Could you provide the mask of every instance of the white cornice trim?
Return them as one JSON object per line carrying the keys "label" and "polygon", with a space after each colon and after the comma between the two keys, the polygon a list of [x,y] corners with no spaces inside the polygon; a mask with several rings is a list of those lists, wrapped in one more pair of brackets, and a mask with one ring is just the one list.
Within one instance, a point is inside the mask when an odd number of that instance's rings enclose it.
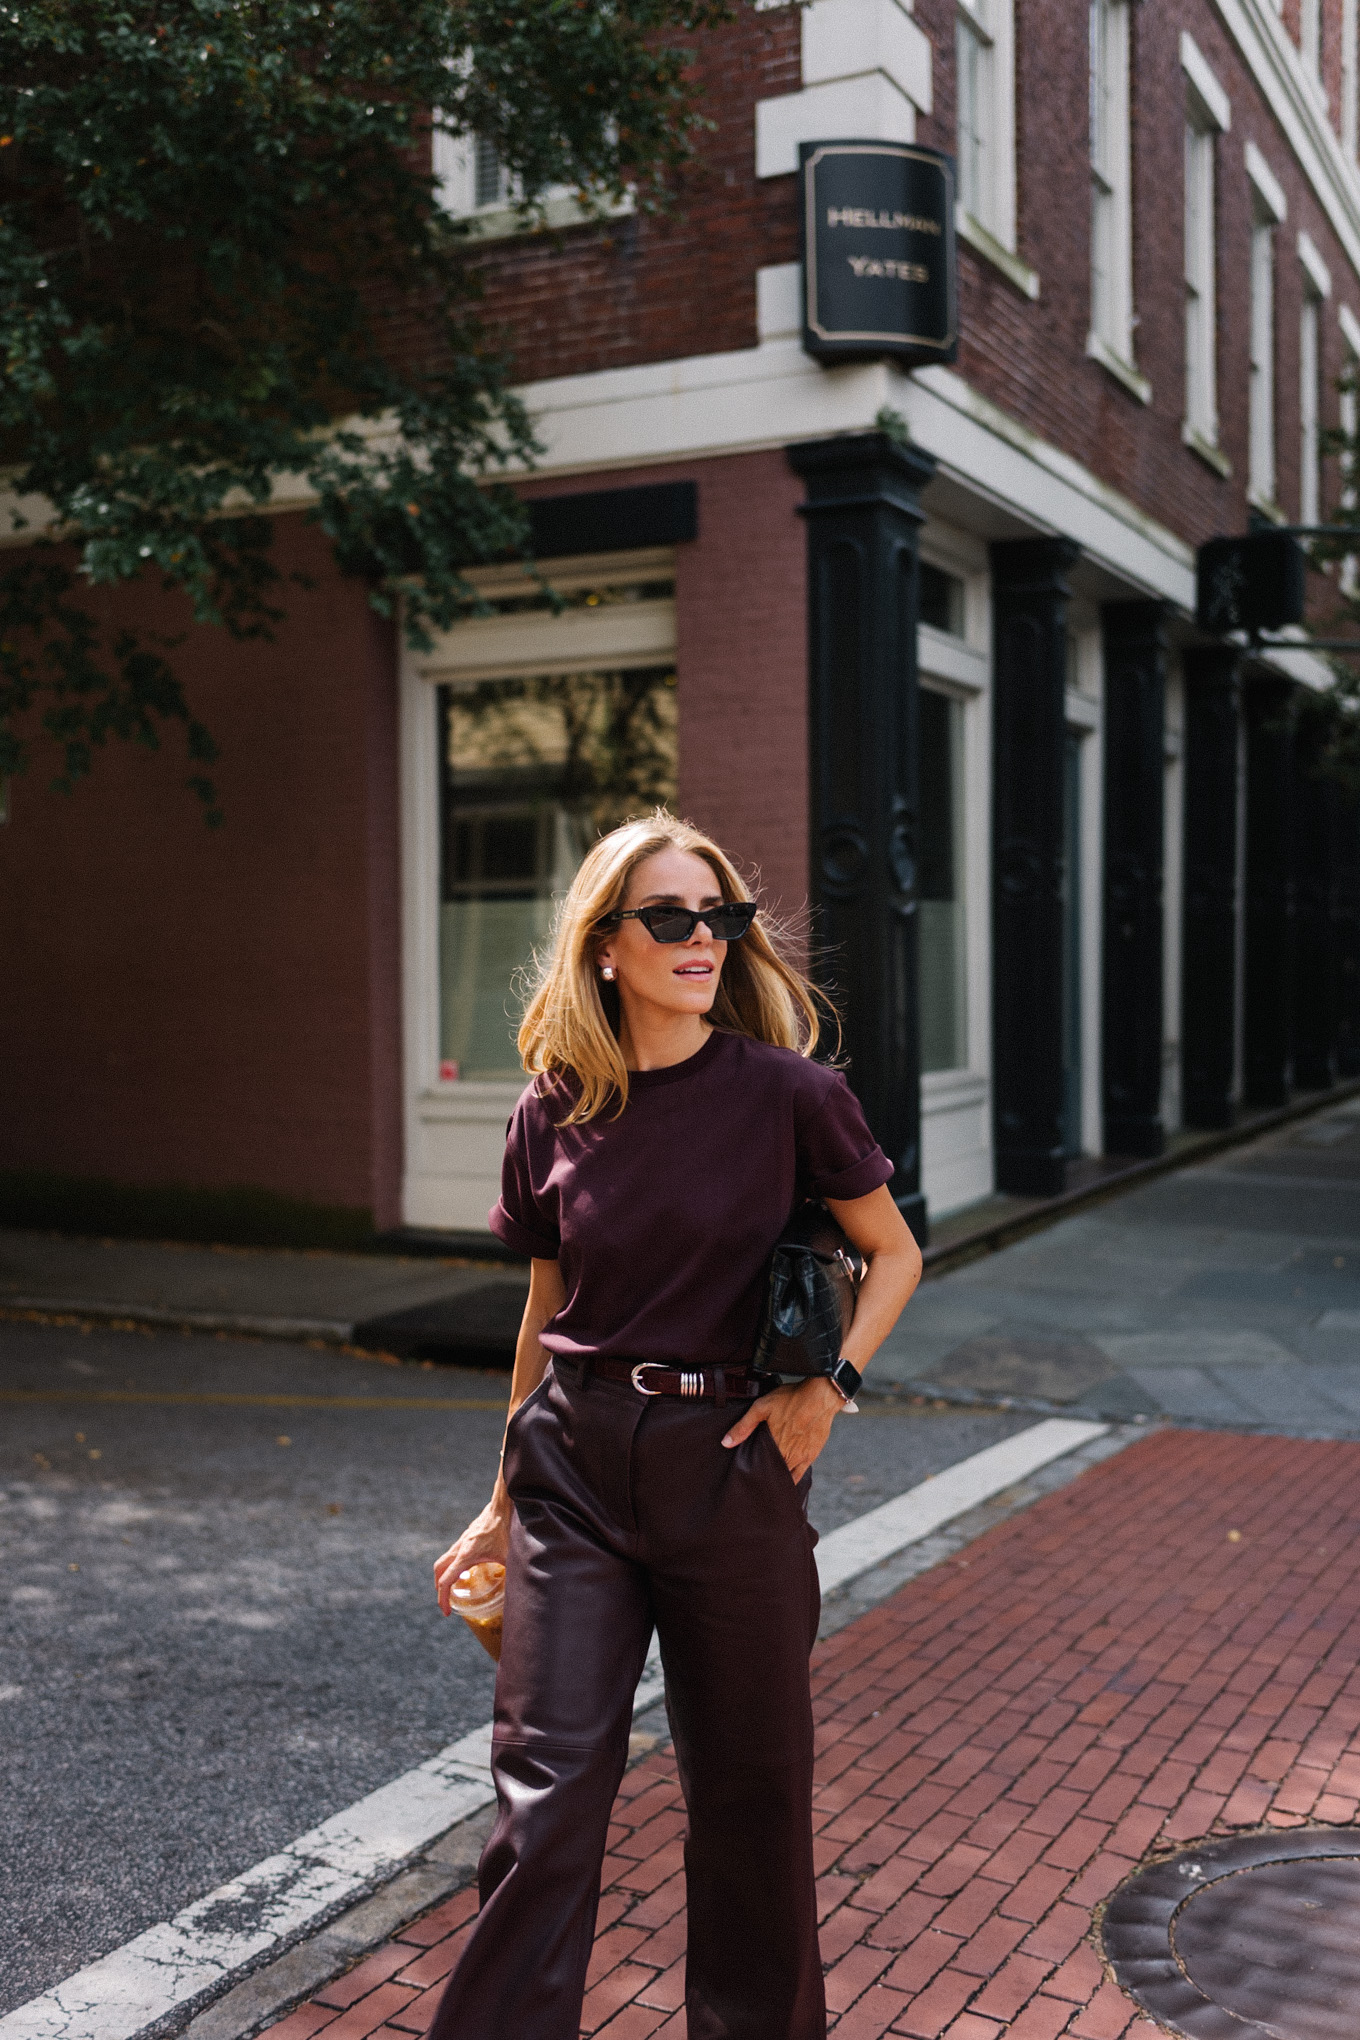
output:
{"label": "white cornice trim", "polygon": [[1228,95],[1193,38],[1187,31],[1182,30],[1180,38],[1180,64],[1206,117],[1222,133],[1231,128],[1231,103]]}
{"label": "white cornice trim", "polygon": [[1282,224],[1289,214],[1286,195],[1262,153],[1253,141],[1247,140],[1245,147],[1245,164],[1247,175],[1258,197],[1277,224]]}
{"label": "white cornice trim", "polygon": [[1348,160],[1340,140],[1330,126],[1315,83],[1309,81],[1300,56],[1269,0],[1214,0],[1219,15],[1249,67],[1270,113],[1276,120],[1339,240],[1352,267],[1360,274],[1360,172]]}

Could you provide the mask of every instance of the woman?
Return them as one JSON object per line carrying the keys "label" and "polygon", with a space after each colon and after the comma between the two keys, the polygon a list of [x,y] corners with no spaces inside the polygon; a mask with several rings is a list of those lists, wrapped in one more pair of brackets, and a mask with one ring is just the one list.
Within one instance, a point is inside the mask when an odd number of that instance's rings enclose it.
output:
{"label": "woman", "polygon": [[734,866],[711,840],[661,811],[599,839],[582,864],[559,917],[552,951],[518,1036],[531,1081],[511,1120],[493,1231],[531,1259],[530,1293],[518,1342],[502,1467],[490,1503],[434,1567],[442,1612],[460,1571],[491,1558],[508,1566],[493,1743],[499,1815],[480,1862],[481,1913],[432,2027],[432,2040],[576,2040],[607,1826],[627,1752],[632,1698],[656,1625],[677,1760],[687,1806],[687,2008],[689,2040],[820,2040],[826,2027],[812,1878],[810,1657],[820,1600],[806,1509],[810,1471],[856,1376],[773,1388],[749,1373],[771,1251],[798,1199],[821,1196],[869,1263],[843,1358],[861,1371],[919,1280],[920,1254],[885,1185],[892,1173],[842,1076],[808,1058],[818,1035],[815,996],[766,931]]}

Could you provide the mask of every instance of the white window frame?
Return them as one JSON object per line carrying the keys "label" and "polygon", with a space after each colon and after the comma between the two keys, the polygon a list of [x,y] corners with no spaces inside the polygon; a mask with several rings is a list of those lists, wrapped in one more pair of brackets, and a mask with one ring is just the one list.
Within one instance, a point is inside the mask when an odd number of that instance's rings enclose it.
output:
{"label": "white window frame", "polygon": [[1306,525],[1320,522],[1321,484],[1319,443],[1320,417],[1321,331],[1322,300],[1310,285],[1306,273],[1300,307],[1299,360],[1300,384],[1299,419],[1299,520]]}
{"label": "white window frame", "polygon": [[[524,1080],[442,1078],[439,1041],[440,755],[436,690],[441,683],[608,666],[659,664],[676,656],[676,610],[672,598],[553,613],[545,610],[466,618],[419,652],[403,643],[400,667],[404,1164],[401,1211],[406,1225],[482,1232],[498,1184],[506,1120]],[[544,562],[543,575],[557,590],[674,578],[674,549],[660,549]],[[488,600],[538,593],[538,582],[517,565],[472,570],[468,578]]]}
{"label": "white window frame", "polygon": [[[959,201],[962,222],[980,231],[1001,250],[1013,256],[1017,245],[1017,207],[1015,141],[1014,0],[956,0],[955,42],[958,119]],[[981,154],[976,179],[965,168],[964,128],[965,110],[965,51],[972,53],[975,88],[972,104],[973,124]]]}
{"label": "white window frame", "polygon": [[1245,163],[1252,199],[1249,317],[1248,500],[1269,515],[1278,519],[1276,408],[1276,233],[1287,217],[1287,203],[1284,192],[1258,147],[1248,140],[1245,150]]}
{"label": "white window frame", "polygon": [[922,538],[922,558],[964,581],[964,633],[961,637],[922,625],[917,633],[921,684],[961,699],[965,711],[963,736],[965,847],[963,863],[967,1067],[934,1072],[921,1077],[922,1177],[932,1212],[940,1217],[974,1203],[994,1189],[994,1154],[991,1105],[991,972],[990,939],[991,843],[985,819],[991,812],[991,733],[990,654],[992,627],[989,562],[985,546],[971,533],[932,519]]}
{"label": "white window frame", "polygon": [[1185,76],[1183,274],[1185,298],[1185,408],[1181,439],[1222,475],[1230,473],[1230,465],[1220,451],[1217,394],[1217,239],[1216,232],[1217,138],[1232,125],[1229,98],[1193,39],[1183,30],[1180,42],[1181,67]]}
{"label": "white window frame", "polygon": [[1320,79],[1322,48],[1322,0],[1300,0],[1300,53],[1304,64],[1313,79]]}
{"label": "white window frame", "polygon": [[[1339,392],[1339,426],[1353,443],[1360,420],[1360,321],[1346,304],[1341,304],[1338,309],[1344,365],[1343,379]],[[1340,583],[1343,593],[1353,598],[1360,586],[1360,565],[1352,552],[1342,561]],[[1343,509],[1352,510],[1357,502],[1357,478],[1354,462],[1348,467],[1343,461],[1341,472],[1341,502]]]}
{"label": "white window frame", "polygon": [[1248,492],[1251,502],[1270,513],[1276,505],[1275,386],[1275,220],[1258,206],[1253,209],[1250,262],[1249,425]]}
{"label": "white window frame", "polygon": [[1352,168],[1357,167],[1357,153],[1360,148],[1360,27],[1357,20],[1358,13],[1357,0],[1342,0],[1341,67],[1341,136],[1344,150]]}
{"label": "white window frame", "polygon": [[1185,399],[1185,432],[1199,451],[1217,451],[1219,434],[1216,379],[1216,337],[1215,130],[1200,123],[1193,108],[1188,112],[1185,127],[1185,207],[1184,254],[1186,390]]}
{"label": "white window frame", "polygon": [[454,217],[467,218],[503,211],[514,202],[510,180],[503,166],[497,163],[498,176],[496,193],[492,198],[479,201],[477,195],[479,153],[484,145],[479,137],[466,134],[456,136],[436,128],[432,141],[432,171],[437,181],[440,204]]}
{"label": "white window frame", "polygon": [[[452,217],[469,221],[479,237],[496,238],[574,226],[592,217],[570,186],[553,184],[544,191],[536,216],[528,217],[520,210],[521,187],[504,166],[499,164],[495,196],[478,201],[477,190],[479,151],[491,146],[475,135],[449,133],[435,128],[432,139],[432,167],[439,203]],[[606,217],[617,217],[633,211],[632,198],[606,208]]]}
{"label": "white window frame", "polygon": [[1131,0],[1089,0],[1089,145],[1091,196],[1090,330],[1086,349],[1145,401],[1150,401],[1151,388],[1136,370],[1134,342],[1131,92]]}
{"label": "white window frame", "polygon": [[1309,234],[1300,230],[1297,241],[1302,286],[1299,339],[1300,396],[1299,417],[1300,441],[1300,522],[1317,523],[1321,516],[1321,457],[1319,441],[1322,416],[1323,306],[1332,294],[1331,273]]}

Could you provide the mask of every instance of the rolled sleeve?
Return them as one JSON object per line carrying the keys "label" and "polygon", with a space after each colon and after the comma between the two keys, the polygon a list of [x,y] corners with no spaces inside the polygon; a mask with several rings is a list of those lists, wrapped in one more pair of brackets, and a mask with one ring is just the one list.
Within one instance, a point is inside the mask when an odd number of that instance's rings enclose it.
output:
{"label": "rolled sleeve", "polygon": [[510,1214],[502,1201],[498,1200],[488,1213],[488,1222],[492,1232],[514,1251],[530,1258],[556,1259],[560,1250],[560,1235],[532,1231]]}
{"label": "rolled sleeve", "polygon": [[874,1140],[860,1104],[843,1077],[837,1074],[827,1096],[802,1129],[800,1162],[813,1195],[846,1202],[869,1194],[892,1179],[893,1165]]}
{"label": "rolled sleeve", "polygon": [[[535,1103],[531,1090],[521,1099],[508,1124],[506,1145],[502,1163],[500,1197],[487,1216],[491,1231],[511,1249],[532,1258],[556,1259],[560,1253],[561,1237],[551,1191],[541,1196],[535,1189],[534,1130],[528,1122]],[[550,1164],[540,1153],[538,1174],[541,1182],[550,1175]]]}

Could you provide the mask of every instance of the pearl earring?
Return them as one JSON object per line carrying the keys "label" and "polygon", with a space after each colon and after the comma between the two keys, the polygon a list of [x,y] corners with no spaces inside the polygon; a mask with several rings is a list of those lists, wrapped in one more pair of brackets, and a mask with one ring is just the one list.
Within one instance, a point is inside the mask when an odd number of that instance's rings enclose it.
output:
{"label": "pearl earring", "polygon": [[604,981],[610,983],[615,982],[617,974],[614,966],[610,964],[606,964],[601,967],[601,976]]}

